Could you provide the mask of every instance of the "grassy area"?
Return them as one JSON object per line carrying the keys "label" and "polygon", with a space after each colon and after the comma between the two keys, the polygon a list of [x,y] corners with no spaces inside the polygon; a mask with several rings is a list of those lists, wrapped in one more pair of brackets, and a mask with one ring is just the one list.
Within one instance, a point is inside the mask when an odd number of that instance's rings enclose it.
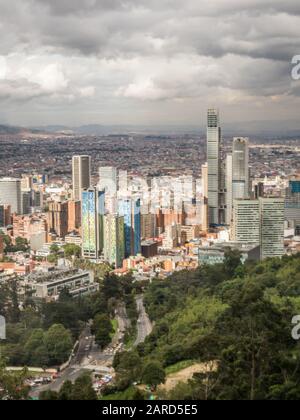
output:
{"label": "grassy area", "polygon": [[110,335],[111,337],[112,339],[116,333],[118,329],[118,321],[115,319],[114,319],[110,322],[112,323],[113,331]]}
{"label": "grassy area", "polygon": [[177,363],[173,365],[168,367],[165,369],[166,375],[169,375],[174,374],[178,372],[191,366],[197,362],[194,360],[186,360]]}

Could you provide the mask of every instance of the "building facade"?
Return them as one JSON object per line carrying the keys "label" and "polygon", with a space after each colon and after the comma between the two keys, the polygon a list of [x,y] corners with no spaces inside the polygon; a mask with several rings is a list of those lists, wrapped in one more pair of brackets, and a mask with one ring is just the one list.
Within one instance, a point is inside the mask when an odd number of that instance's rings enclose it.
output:
{"label": "building facade", "polygon": [[80,201],[82,197],[83,190],[88,189],[91,185],[91,160],[90,156],[84,155],[80,155],[78,156],[73,156],[72,163],[72,171],[73,193],[73,199],[76,201]]}
{"label": "building facade", "polygon": [[98,260],[103,250],[103,219],[105,211],[105,195],[103,191],[99,191],[95,188],[90,188],[87,190],[82,192],[82,203],[81,205],[82,209],[81,213],[82,233],[82,249],[83,257],[90,259]]}
{"label": "building facade", "polygon": [[125,234],[124,217],[116,215],[104,215],[104,259],[111,265],[116,268],[121,268],[123,265],[123,261],[125,258]]}
{"label": "building facade", "polygon": [[2,178],[0,181],[0,204],[7,205],[11,205],[11,213],[22,214],[22,206],[21,183],[21,179],[11,178]]}

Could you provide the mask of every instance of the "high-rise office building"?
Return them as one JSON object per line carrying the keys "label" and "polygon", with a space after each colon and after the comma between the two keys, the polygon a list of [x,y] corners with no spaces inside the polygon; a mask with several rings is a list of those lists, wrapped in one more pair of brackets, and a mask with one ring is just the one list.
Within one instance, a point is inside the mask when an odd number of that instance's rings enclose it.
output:
{"label": "high-rise office building", "polygon": [[31,210],[32,198],[32,194],[31,190],[21,190],[22,204],[22,214],[25,215],[30,214]]}
{"label": "high-rise office building", "polygon": [[68,233],[68,201],[62,202],[58,202],[54,201],[49,203],[48,219],[48,223],[49,233],[56,234],[60,238],[64,238]]}
{"label": "high-rise office building", "polygon": [[249,154],[249,139],[239,137],[233,139],[232,154],[228,155],[226,159],[226,208],[227,206],[226,215],[226,224],[230,225],[232,221],[234,201],[237,199],[246,199],[250,198]]}
{"label": "high-rise office building", "polygon": [[12,223],[11,211],[11,207],[8,205],[4,205],[0,203],[0,228],[6,227]]}
{"label": "high-rise office building", "polygon": [[260,198],[260,211],[261,233],[261,260],[270,257],[280,257],[284,255],[284,225],[285,203],[284,199],[280,198]]}
{"label": "high-rise office building", "polygon": [[125,231],[124,224],[124,217],[116,215],[104,215],[104,258],[108,263],[116,268],[121,268],[123,264],[123,260],[125,259],[125,239],[124,235]]}
{"label": "high-rise office building", "polygon": [[289,185],[286,190],[285,199],[285,218],[288,223],[288,226],[297,230],[298,231],[300,227],[300,180],[293,180],[289,182]]}
{"label": "high-rise office building", "polygon": [[260,204],[258,200],[249,200],[237,199],[234,200],[233,213],[233,223],[232,232],[233,240],[240,243],[245,244],[260,244]]}
{"label": "high-rise office building", "polygon": [[219,117],[219,112],[215,109],[208,109],[207,128],[207,152],[208,174],[208,199],[209,221],[209,225],[217,225],[222,222],[220,212],[221,173],[221,131]]}
{"label": "high-rise office building", "polygon": [[82,192],[81,213],[82,237],[82,253],[84,257],[89,259],[98,260],[103,250],[103,220],[105,212],[105,195],[103,191],[99,191],[95,188],[90,188]]}
{"label": "high-rise office building", "polygon": [[141,238],[145,240],[146,239],[155,238],[156,236],[156,215],[150,212],[146,213],[143,212],[141,215]]}
{"label": "high-rise office building", "polygon": [[118,173],[117,168],[113,167],[100,167],[99,170],[99,190],[104,190],[106,194],[111,196],[116,195],[118,188]]}
{"label": "high-rise office building", "polygon": [[242,244],[256,243],[260,244],[261,259],[284,256],[284,198],[269,197],[256,200],[252,200],[248,199],[244,200],[240,199],[234,200],[233,219],[233,240]]}
{"label": "high-rise office building", "polygon": [[226,158],[226,223],[229,227],[230,226],[232,222],[233,212],[232,214],[233,206],[233,193],[232,189],[233,183],[233,163],[232,154],[228,154]]}
{"label": "high-rise office building", "polygon": [[118,202],[118,210],[119,216],[124,216],[125,242],[125,257],[134,256],[141,253],[141,208],[140,199],[130,199],[120,199]]}
{"label": "high-rise office building", "polygon": [[73,199],[76,201],[80,201],[82,197],[83,190],[88,189],[91,185],[91,160],[90,156],[82,155],[73,156],[72,161],[72,171],[73,193]]}
{"label": "high-rise office building", "polygon": [[232,158],[232,190],[233,200],[238,199],[245,199],[249,198],[250,189],[249,186],[249,138],[242,138],[238,137],[233,139]]}
{"label": "high-rise office building", "polygon": [[0,181],[0,203],[6,205],[11,205],[11,213],[21,214],[22,210],[22,206],[21,185],[21,179],[9,178],[2,178]]}
{"label": "high-rise office building", "polygon": [[203,231],[207,231],[209,226],[208,219],[209,215],[208,214],[208,167],[207,163],[203,165],[202,166],[202,194],[203,198],[202,199],[201,220],[202,229]]}
{"label": "high-rise office building", "polygon": [[69,202],[68,200],[68,232],[79,231],[79,230],[81,226],[81,201],[70,200]]}

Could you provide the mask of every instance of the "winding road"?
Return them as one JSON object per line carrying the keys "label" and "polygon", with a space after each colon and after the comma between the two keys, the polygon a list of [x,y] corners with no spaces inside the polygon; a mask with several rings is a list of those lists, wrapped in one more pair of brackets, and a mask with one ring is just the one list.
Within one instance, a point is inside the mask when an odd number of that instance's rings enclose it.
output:
{"label": "winding road", "polygon": [[143,296],[138,296],[136,299],[137,308],[139,315],[137,323],[137,338],[134,344],[134,346],[136,346],[144,342],[147,336],[151,334],[153,327],[148,315],[145,309],[143,298]]}

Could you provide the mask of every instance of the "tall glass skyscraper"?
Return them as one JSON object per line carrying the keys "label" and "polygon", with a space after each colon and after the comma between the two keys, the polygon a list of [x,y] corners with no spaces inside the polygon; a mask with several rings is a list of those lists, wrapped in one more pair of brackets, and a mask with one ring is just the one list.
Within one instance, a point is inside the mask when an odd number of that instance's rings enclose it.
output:
{"label": "tall glass skyscraper", "polygon": [[120,199],[118,202],[118,212],[120,216],[124,217],[125,243],[125,253],[126,257],[133,256],[141,253],[141,204],[140,199],[135,199],[128,198],[124,199]]}
{"label": "tall glass skyscraper", "polygon": [[105,195],[104,191],[99,191],[95,188],[91,188],[82,192],[82,252],[84,257],[86,258],[98,260],[103,250],[103,219],[105,212]]}
{"label": "tall glass skyscraper", "polygon": [[300,231],[300,180],[293,180],[289,182],[289,186],[286,191],[285,204],[285,219],[287,220],[289,228],[295,228],[297,235]]}
{"label": "tall glass skyscraper", "polygon": [[218,110],[214,109],[208,109],[207,128],[207,150],[208,172],[208,197],[209,219],[209,225],[216,225],[220,224],[220,198],[219,196],[221,188],[220,186],[221,182],[221,131]]}
{"label": "tall glass skyscraper", "polygon": [[110,215],[104,215],[104,258],[108,263],[116,268],[121,268],[125,255],[124,230],[124,218],[117,215]]}

